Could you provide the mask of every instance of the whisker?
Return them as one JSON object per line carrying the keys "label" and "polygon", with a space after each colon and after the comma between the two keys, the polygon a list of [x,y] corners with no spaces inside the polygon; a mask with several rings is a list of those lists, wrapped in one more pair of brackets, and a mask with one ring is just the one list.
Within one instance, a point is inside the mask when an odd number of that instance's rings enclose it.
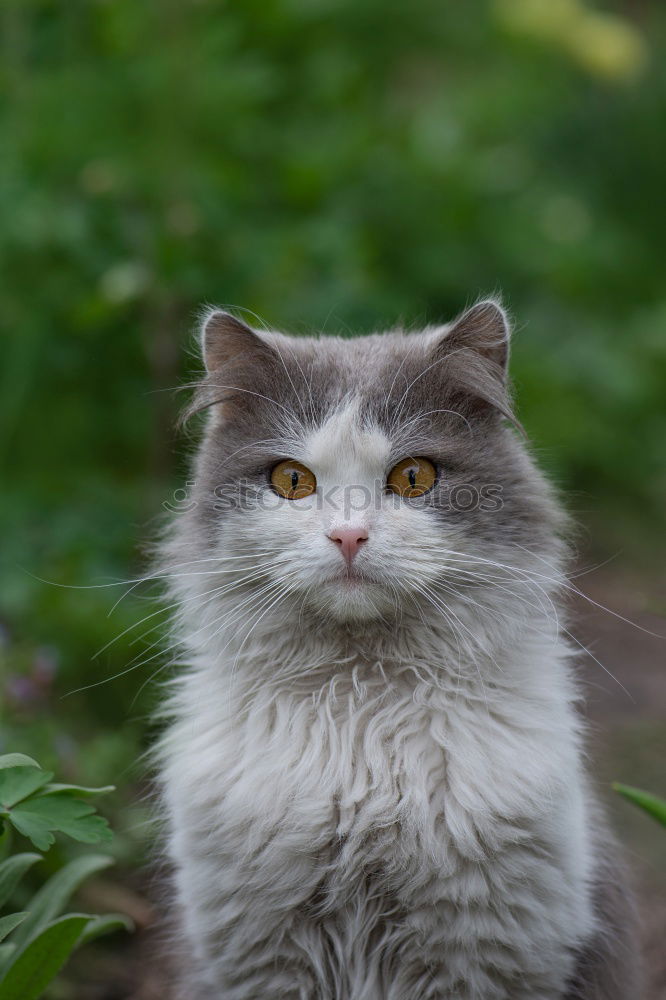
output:
{"label": "whisker", "polygon": [[[526,600],[524,596],[497,582],[504,577],[488,577],[480,574],[476,574],[469,570],[449,565],[448,569],[458,576],[464,575],[507,593],[528,606],[536,610],[540,610],[550,621],[550,616],[539,598],[538,594],[534,593],[531,586],[528,581],[516,579],[516,583],[525,585],[536,599],[537,603],[536,605]],[[553,612],[553,620],[557,629],[559,629],[559,618],[556,607],[550,599],[549,603]]]}
{"label": "whisker", "polygon": [[[169,605],[160,608],[143,618],[138,622],[132,624],[108,642],[93,655],[93,659],[97,658],[115,643],[133,630],[138,628],[147,621],[157,616],[192,603],[196,603],[210,595],[221,596],[231,591],[263,577],[266,571],[260,569],[255,569],[231,582],[209,590],[182,598]],[[133,642],[141,641],[152,630],[134,639]]]}
{"label": "whisker", "polygon": [[[578,588],[571,584],[565,581],[562,586],[601,610],[611,615],[617,619],[655,638],[666,638],[666,637],[647,629],[635,622],[610,609],[591,598]],[[538,559],[550,568],[553,568],[549,562],[536,553],[513,541],[512,544],[519,548],[528,554]]]}
{"label": "whisker", "polygon": [[[478,675],[487,711],[489,712],[489,706],[485,686],[479,665],[475,656],[471,654],[470,659],[474,666]],[[473,634],[446,604],[442,605],[440,601],[435,601],[435,606],[440,608],[444,613],[444,608],[468,631],[473,640],[476,641],[482,653],[488,655],[487,651],[483,650]],[[494,664],[498,666],[493,659],[489,657]]]}
{"label": "whisker", "polygon": [[[560,622],[558,622],[558,629],[569,637],[577,646],[594,660],[601,668],[621,689],[629,698],[634,703],[633,697],[623,684],[612,673],[575,635]],[[491,613],[502,614],[502,616],[509,618],[505,614],[493,609],[485,607],[485,610]],[[464,600],[463,596],[459,594],[457,596],[462,600]],[[479,608],[484,606],[474,602]]]}
{"label": "whisker", "polygon": [[[292,420],[295,416],[294,412],[277,401],[261,393],[247,389],[238,386],[215,383],[210,387],[220,389],[237,392],[242,392],[272,403],[286,413]],[[224,401],[224,397],[206,403],[201,409],[207,409]]]}

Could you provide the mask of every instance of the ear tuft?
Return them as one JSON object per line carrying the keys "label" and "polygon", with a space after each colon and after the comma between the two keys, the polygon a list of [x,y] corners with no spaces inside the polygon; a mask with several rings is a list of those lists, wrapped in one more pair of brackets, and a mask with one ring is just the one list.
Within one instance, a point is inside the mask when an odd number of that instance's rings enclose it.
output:
{"label": "ear tuft", "polygon": [[208,373],[213,373],[222,368],[235,357],[258,355],[267,353],[270,349],[255,331],[230,313],[219,310],[211,310],[203,321],[201,331],[201,342],[203,359]]}
{"label": "ear tuft", "polygon": [[500,303],[494,299],[488,299],[479,302],[472,306],[453,322],[447,333],[444,343],[448,350],[466,348],[473,351],[494,363],[505,378],[508,363],[510,334],[510,326],[507,314]]}

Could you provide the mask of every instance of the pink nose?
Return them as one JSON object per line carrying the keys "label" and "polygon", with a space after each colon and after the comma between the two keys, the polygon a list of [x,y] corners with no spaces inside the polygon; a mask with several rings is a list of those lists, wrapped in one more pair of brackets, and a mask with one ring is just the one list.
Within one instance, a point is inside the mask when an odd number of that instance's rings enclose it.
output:
{"label": "pink nose", "polygon": [[368,540],[368,531],[361,527],[343,527],[332,530],[328,536],[331,540],[339,546],[342,554],[346,561],[350,564],[360,549],[362,544]]}

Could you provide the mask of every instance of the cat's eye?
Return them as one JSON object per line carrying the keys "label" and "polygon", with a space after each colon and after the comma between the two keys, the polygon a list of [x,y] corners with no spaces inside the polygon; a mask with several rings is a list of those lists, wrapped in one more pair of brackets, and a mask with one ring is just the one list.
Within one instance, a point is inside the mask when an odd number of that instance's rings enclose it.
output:
{"label": "cat's eye", "polygon": [[401,461],[391,470],[387,478],[387,489],[405,498],[413,498],[423,495],[431,489],[437,478],[436,466],[426,458],[409,458]]}
{"label": "cat's eye", "polygon": [[285,460],[274,466],[271,472],[270,480],[273,487],[279,495],[290,500],[302,499],[314,493],[316,489],[316,479],[312,471],[297,461],[291,460]]}

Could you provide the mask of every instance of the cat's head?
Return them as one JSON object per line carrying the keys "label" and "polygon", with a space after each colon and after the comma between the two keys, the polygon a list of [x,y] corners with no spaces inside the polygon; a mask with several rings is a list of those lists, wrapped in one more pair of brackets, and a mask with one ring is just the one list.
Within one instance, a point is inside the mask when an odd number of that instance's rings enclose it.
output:
{"label": "cat's head", "polygon": [[296,337],[252,329],[228,313],[212,311],[203,323],[202,346],[206,372],[191,409],[208,411],[208,422],[196,464],[191,508],[184,517],[179,556],[199,560],[207,592],[202,601],[248,600],[247,608],[270,617],[285,604],[339,622],[396,621],[406,614],[437,615],[459,630],[462,612],[476,605],[489,610],[504,590],[520,589],[526,571],[552,577],[557,513],[545,483],[532,464],[512,414],[507,382],[509,327],[504,309],[494,300],[477,303],[450,325],[430,327],[420,332],[391,332],[348,339],[330,336]]}

